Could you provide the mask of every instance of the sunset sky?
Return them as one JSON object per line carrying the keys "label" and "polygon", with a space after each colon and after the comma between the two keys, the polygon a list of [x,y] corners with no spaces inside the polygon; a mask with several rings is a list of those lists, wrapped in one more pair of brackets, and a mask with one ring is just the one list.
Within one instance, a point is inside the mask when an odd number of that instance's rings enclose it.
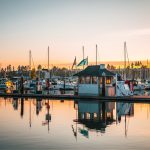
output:
{"label": "sunset sky", "polygon": [[89,61],[95,61],[95,45],[98,44],[98,61],[119,61],[123,60],[123,42],[127,41],[127,48],[130,60],[145,60],[150,59],[150,0],[0,0],[0,64],[3,66],[7,64],[24,64],[28,65],[28,54],[30,49],[32,52],[35,65],[36,64],[47,64],[47,47],[50,46],[50,64],[72,63],[76,55],[78,63],[82,58],[82,46],[85,45],[85,56],[89,56]]}

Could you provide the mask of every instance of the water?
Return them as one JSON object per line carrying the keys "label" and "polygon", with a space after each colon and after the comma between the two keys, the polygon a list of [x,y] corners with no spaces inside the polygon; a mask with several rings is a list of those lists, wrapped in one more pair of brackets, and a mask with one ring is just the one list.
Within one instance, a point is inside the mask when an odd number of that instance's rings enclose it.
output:
{"label": "water", "polygon": [[72,100],[69,101],[65,100],[49,100],[23,99],[8,99],[0,98],[0,149],[4,150],[8,149],[13,150],[19,150],[26,149],[30,150],[37,149],[35,150],[44,149],[65,149],[85,149],[89,150],[96,149],[125,149],[123,150],[130,149],[150,149],[150,104],[130,103],[122,103],[91,101],[83,101],[79,100],[78,103]]}

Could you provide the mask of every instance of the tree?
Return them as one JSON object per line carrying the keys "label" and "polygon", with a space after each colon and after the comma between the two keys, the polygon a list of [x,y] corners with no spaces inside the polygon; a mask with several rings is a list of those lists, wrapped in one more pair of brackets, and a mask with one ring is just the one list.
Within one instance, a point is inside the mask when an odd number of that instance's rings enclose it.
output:
{"label": "tree", "polygon": [[131,64],[131,67],[133,70],[134,66],[133,61]]}
{"label": "tree", "polygon": [[13,73],[15,71],[15,67],[13,65]]}
{"label": "tree", "polygon": [[110,65],[108,63],[107,67],[108,71],[110,69]]}
{"label": "tree", "polygon": [[42,66],[39,64],[37,68],[38,70],[38,78],[41,78],[41,74]]}
{"label": "tree", "polygon": [[39,64],[37,68],[39,70],[43,69],[41,68],[43,67]]}

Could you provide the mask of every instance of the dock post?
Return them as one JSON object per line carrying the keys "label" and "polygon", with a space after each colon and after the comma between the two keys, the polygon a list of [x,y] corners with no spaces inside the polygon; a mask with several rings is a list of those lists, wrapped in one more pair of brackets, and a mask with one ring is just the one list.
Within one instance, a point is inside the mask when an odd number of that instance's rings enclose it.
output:
{"label": "dock post", "polygon": [[64,92],[66,87],[65,79],[64,77]]}
{"label": "dock post", "polygon": [[23,77],[21,77],[20,86],[20,93],[23,94],[24,92],[23,79]]}
{"label": "dock post", "polygon": [[105,76],[103,76],[102,79],[102,96],[105,96]]}
{"label": "dock post", "polygon": [[46,88],[47,94],[49,94],[49,90],[50,86],[49,79],[46,79]]}
{"label": "dock post", "polygon": [[36,78],[36,83],[35,92],[37,95],[38,83],[38,78]]}

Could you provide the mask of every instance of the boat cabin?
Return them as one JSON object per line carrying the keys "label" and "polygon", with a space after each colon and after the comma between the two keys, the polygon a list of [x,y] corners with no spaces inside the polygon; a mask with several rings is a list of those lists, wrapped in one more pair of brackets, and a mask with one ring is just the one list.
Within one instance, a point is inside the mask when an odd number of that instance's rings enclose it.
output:
{"label": "boat cabin", "polygon": [[98,96],[102,95],[103,89],[104,87],[105,89],[105,96],[114,96],[115,94],[115,86],[112,85],[112,84],[114,80],[115,74],[112,72],[106,69],[104,64],[102,64],[100,65],[88,66],[88,67],[74,75],[78,77],[78,95],[83,95]]}

